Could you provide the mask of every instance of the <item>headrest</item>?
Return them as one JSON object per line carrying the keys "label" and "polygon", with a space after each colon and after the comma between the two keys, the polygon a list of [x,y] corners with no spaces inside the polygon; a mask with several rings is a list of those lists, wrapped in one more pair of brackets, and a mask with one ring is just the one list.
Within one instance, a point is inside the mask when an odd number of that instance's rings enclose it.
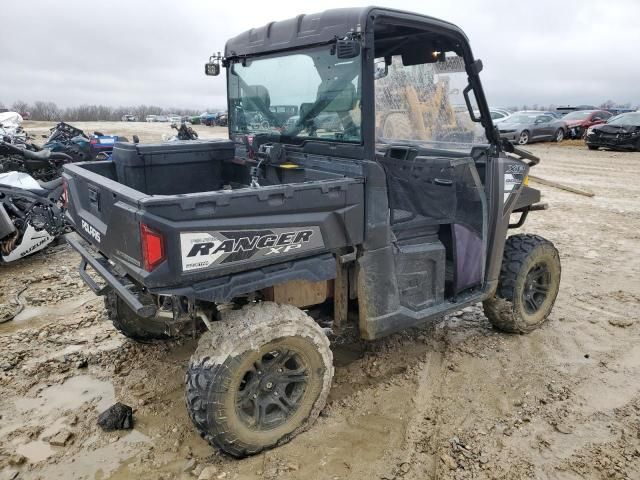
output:
{"label": "headrest", "polygon": [[350,82],[344,86],[337,89],[335,88],[339,83],[332,80],[325,80],[319,85],[317,99],[320,100],[323,98],[334,98],[328,105],[322,111],[329,112],[339,113],[352,111],[355,106],[357,98],[355,86]]}

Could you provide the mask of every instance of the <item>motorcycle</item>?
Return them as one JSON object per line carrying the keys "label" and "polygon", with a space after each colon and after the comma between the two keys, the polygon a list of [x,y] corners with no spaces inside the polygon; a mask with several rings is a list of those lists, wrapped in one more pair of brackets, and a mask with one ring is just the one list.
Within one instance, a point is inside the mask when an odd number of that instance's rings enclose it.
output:
{"label": "motorcycle", "polygon": [[62,173],[62,168],[64,164],[72,161],[72,157],[62,152],[53,152],[48,149],[36,150],[30,149],[28,145],[19,146],[4,141],[0,141],[0,173],[13,172],[19,172],[26,173],[38,181],[48,182],[60,177]]}
{"label": "motorcycle", "polygon": [[90,136],[86,135],[83,131],[64,122],[60,122],[50,130],[50,134],[42,147],[55,152],[60,152],[65,153],[71,156],[73,162],[90,161],[104,158],[110,156],[116,141],[125,142],[129,141],[126,137],[111,135],[106,135],[100,132],[95,132]]}
{"label": "motorcycle", "polygon": [[0,173],[0,263],[8,263],[18,260],[43,249],[65,231],[64,208],[65,195],[62,178],[58,178],[49,182],[37,181],[28,173],[11,171],[13,172]]}
{"label": "motorcycle", "polygon": [[179,128],[176,123],[171,124],[171,128],[177,130],[177,134],[173,136],[169,137],[163,134],[163,140],[166,142],[171,142],[181,140],[198,140],[198,134],[194,129],[183,122]]}

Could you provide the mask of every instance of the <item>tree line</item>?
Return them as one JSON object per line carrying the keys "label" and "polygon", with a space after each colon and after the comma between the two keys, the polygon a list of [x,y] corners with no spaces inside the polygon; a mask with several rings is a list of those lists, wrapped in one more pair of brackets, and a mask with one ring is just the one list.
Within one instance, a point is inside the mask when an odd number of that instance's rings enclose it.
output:
{"label": "tree line", "polygon": [[[541,105],[536,103],[531,105],[514,106],[506,107],[512,111],[524,111],[528,110],[543,111],[554,111],[558,107],[567,106],[565,105],[558,105],[554,104],[546,105]],[[632,102],[623,103],[619,103],[612,100],[608,100],[598,105],[596,104],[591,104],[602,110],[607,110],[611,108],[632,108]],[[640,104],[634,108],[640,109]]]}
{"label": "tree line", "polygon": [[[30,103],[19,100],[6,107],[0,101],[0,108],[7,108],[18,113],[29,113],[31,120],[48,121],[63,121],[67,122],[80,121],[120,121],[123,115],[130,114],[137,116],[139,120],[144,120],[147,115],[163,115],[174,114],[184,116],[195,116],[201,114],[201,110],[178,108],[165,108],[157,106],[147,105],[124,107],[114,107],[102,105],[83,105],[71,107],[59,107],[55,102],[38,101]],[[218,108],[205,111],[214,112],[221,110]]]}

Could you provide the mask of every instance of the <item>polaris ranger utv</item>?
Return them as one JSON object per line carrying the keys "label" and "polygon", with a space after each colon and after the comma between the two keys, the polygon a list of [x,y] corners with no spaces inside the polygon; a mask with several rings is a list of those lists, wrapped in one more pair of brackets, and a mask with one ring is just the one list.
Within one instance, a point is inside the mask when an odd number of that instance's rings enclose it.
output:
{"label": "polaris ranger utv", "polygon": [[[325,405],[334,370],[326,327],[337,329],[351,318],[358,319],[360,336],[371,341],[481,301],[492,325],[506,332],[527,333],[542,324],[550,313],[560,285],[560,262],[556,248],[538,235],[507,235],[508,229],[521,227],[530,211],[544,209],[539,192],[527,186],[527,174],[537,158],[500,140],[494,128],[479,76],[483,64],[473,57],[466,35],[455,25],[423,15],[372,7],[332,10],[273,23],[236,36],[204,66],[208,75],[227,69],[229,139],[152,145],[117,143],[112,162],[88,162],[65,166],[69,220],[77,230],[67,240],[81,255],[81,275],[97,294],[106,296],[106,309],[116,328],[133,340],[164,339],[188,327],[205,329],[186,373],[186,405],[197,430],[212,445],[240,458],[286,442],[311,425]],[[290,118],[274,114],[273,105],[297,105]]]}

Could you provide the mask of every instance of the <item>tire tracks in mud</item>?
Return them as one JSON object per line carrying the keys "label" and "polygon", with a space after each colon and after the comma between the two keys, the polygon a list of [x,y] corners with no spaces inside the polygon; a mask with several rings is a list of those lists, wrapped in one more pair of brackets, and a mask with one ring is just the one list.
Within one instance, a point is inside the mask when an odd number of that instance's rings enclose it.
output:
{"label": "tire tracks in mud", "polygon": [[[450,349],[450,343],[447,336],[446,322],[442,331],[430,338],[428,345],[429,349],[420,363],[420,368],[416,375],[417,386],[412,397],[414,408],[407,422],[407,428],[405,434],[405,450],[391,476],[383,477],[389,480],[406,479],[429,480],[439,478],[438,474],[441,462],[440,458],[443,439],[443,420],[445,407],[443,399],[448,372],[447,360]],[[437,324],[432,327],[434,332],[439,328]]]}

